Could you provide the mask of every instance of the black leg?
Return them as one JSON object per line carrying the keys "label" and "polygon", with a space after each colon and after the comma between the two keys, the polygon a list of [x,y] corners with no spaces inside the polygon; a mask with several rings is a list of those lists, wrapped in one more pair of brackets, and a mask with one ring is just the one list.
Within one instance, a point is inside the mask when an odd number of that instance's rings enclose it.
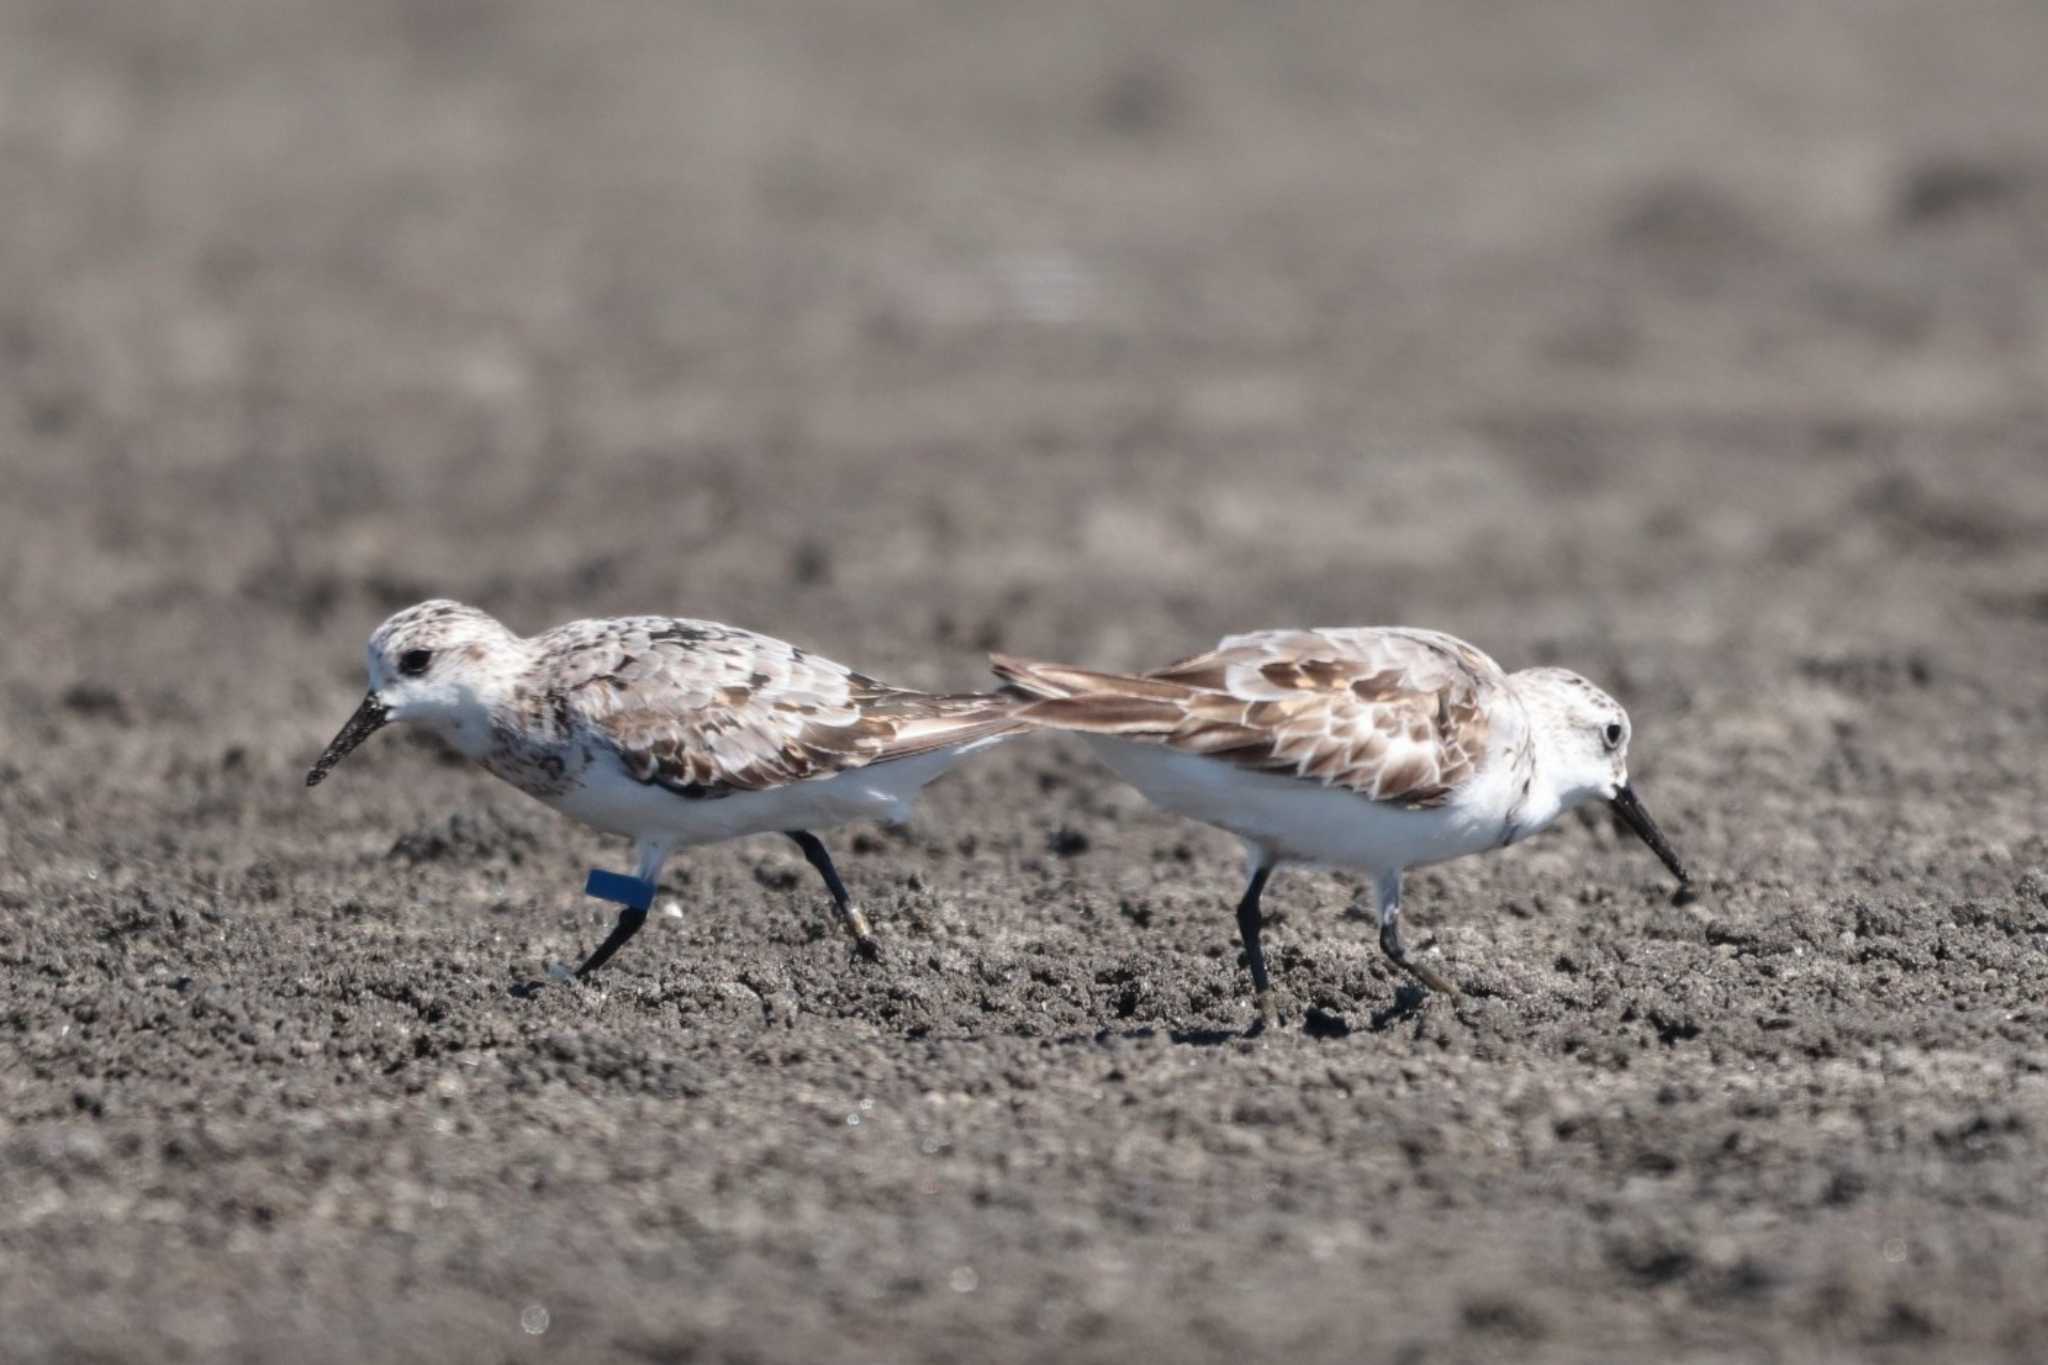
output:
{"label": "black leg", "polygon": [[575,972],[576,977],[582,979],[602,966],[628,941],[640,930],[647,916],[647,911],[629,906],[621,910],[614,928],[606,939],[596,948]]}
{"label": "black leg", "polygon": [[862,911],[852,903],[826,848],[815,835],[807,831],[796,830],[787,832],[825,882],[839,917],[853,938],[861,954],[871,959],[879,958],[879,949]]}
{"label": "black leg", "polygon": [[1255,991],[1262,998],[1269,991],[1269,979],[1261,942],[1262,924],[1260,900],[1271,871],[1270,865],[1262,865],[1255,868],[1243,897],[1237,908],[1237,921]]}
{"label": "black leg", "polygon": [[1398,907],[1393,912],[1382,917],[1380,932],[1380,944],[1383,952],[1391,961],[1412,975],[1431,990],[1453,996],[1461,994],[1452,983],[1431,968],[1410,958],[1400,936]]}

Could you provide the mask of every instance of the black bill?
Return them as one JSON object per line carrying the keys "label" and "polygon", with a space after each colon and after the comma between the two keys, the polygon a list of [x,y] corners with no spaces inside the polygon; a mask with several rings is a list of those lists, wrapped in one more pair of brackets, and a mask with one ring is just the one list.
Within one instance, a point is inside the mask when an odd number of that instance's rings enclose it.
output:
{"label": "black bill", "polygon": [[375,694],[368,694],[355,712],[325,749],[306,775],[306,786],[317,786],[336,765],[367,738],[390,720],[388,710]]}
{"label": "black bill", "polygon": [[1689,882],[1689,877],[1678,856],[1630,786],[1621,786],[1611,801],[1613,808],[1630,827],[1652,850],[1681,884]]}

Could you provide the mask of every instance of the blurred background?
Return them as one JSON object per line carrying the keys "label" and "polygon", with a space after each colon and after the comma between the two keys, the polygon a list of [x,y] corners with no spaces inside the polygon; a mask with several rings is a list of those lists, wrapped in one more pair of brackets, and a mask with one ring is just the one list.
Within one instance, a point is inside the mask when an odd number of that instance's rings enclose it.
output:
{"label": "blurred background", "polygon": [[[1405,622],[1456,631],[1513,666],[1566,661],[1631,704],[1650,799],[1691,858],[1779,898],[1731,916],[1813,912],[1822,952],[1841,912],[1814,910],[1850,864],[1878,868],[1921,902],[2009,887],[2014,860],[2039,859],[2048,640],[2048,9],[2029,0],[1431,3],[663,3],[635,0],[0,0],[0,793],[13,972],[49,993],[19,1007],[18,1158],[56,1163],[74,1119],[62,1033],[94,1006],[36,964],[72,923],[125,913],[70,888],[123,867],[278,916],[333,904],[377,852],[471,800],[511,813],[568,900],[580,836],[396,743],[316,812],[295,783],[358,696],[362,639],[388,611],[432,594],[470,599],[528,632],[574,616],[646,611],[719,618],[791,638],[904,684],[977,687],[990,647],[1110,667],[1157,665],[1241,628]],[[1055,794],[1047,818],[1097,840],[1077,884],[1152,882],[1149,863],[1108,872],[1120,823],[1193,844],[1197,889],[1227,890],[1232,850],[1135,809]],[[222,1345],[96,1223],[62,1224],[60,1197],[16,1233],[160,1307],[195,1352]],[[1065,1351],[1230,1344],[1229,1330],[1109,1315]],[[1077,763],[1006,755],[963,793],[1052,792]],[[1044,840],[1025,815],[979,815],[966,796],[944,818],[1001,851]],[[1954,1252],[1907,1324],[1952,1331],[1938,1287],[2031,1271],[1987,1271]],[[1535,1350],[1542,1310],[1443,1307]],[[1573,1280],[1595,1302],[1644,1282],[1627,1250]],[[1856,1302],[1846,1340],[1888,1340],[1888,1289]],[[1034,910],[1088,973],[1089,937],[1059,920],[1083,889]],[[761,1349],[864,1338],[828,1313]],[[1446,872],[1438,889],[1511,895],[1510,872]],[[751,853],[714,852],[704,866],[752,896]],[[1364,939],[1330,907],[1296,932]],[[1020,855],[999,854],[981,894],[997,900]],[[1045,1247],[1022,1233],[1002,1253],[1027,1268]],[[450,928],[393,920],[419,946]],[[1305,1346],[1342,1355],[1344,1323]],[[195,1176],[172,1206],[212,1199]]]}
{"label": "blurred background", "polygon": [[[1586,633],[1731,643],[1773,632],[1907,636],[1955,623],[1939,606],[1890,601],[1899,574],[1940,572],[1971,593],[1970,552],[2041,513],[2048,223],[2038,62],[2048,17],[2032,4],[1491,4],[747,5],[491,0],[7,0],[0,17],[0,167],[8,485],[4,600],[42,668],[163,680],[133,632],[229,631],[244,643],[193,661],[209,686],[291,649],[298,683],[326,685],[351,643],[392,606],[432,592],[475,598],[525,627],[626,608],[727,616],[899,667],[994,640],[1118,664],[1245,625],[1406,619],[1460,628],[1505,655]],[[834,629],[878,610],[902,638]]]}

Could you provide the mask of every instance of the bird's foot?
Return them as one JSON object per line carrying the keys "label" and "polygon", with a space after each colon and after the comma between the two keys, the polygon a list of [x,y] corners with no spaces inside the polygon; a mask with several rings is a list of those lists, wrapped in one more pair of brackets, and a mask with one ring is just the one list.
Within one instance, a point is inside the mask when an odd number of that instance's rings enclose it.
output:
{"label": "bird's foot", "polygon": [[857,906],[848,906],[844,913],[845,924],[851,937],[855,956],[870,963],[880,962],[882,958],[881,948],[863,911]]}
{"label": "bird's foot", "polygon": [[1427,965],[1411,959],[1406,959],[1398,963],[1422,984],[1432,991],[1452,997],[1460,997],[1463,993],[1453,982]]}
{"label": "bird's foot", "polygon": [[1380,933],[1380,942],[1384,955],[1432,991],[1453,997],[1461,995],[1457,987],[1433,968],[1412,958],[1401,939],[1398,918],[1390,917],[1383,922]]}

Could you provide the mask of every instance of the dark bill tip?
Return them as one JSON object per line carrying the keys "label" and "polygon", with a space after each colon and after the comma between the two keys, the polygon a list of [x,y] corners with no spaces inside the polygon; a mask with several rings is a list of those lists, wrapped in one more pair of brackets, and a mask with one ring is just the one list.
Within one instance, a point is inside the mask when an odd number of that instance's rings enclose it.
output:
{"label": "dark bill tip", "polygon": [[372,734],[388,722],[389,714],[384,704],[373,693],[366,696],[355,712],[327,746],[307,773],[305,781],[308,788],[318,785],[340,761]]}
{"label": "dark bill tip", "polygon": [[1681,884],[1689,883],[1689,876],[1677,854],[1650,816],[1631,787],[1623,785],[1611,800],[1611,805],[1636,834],[1643,840]]}

